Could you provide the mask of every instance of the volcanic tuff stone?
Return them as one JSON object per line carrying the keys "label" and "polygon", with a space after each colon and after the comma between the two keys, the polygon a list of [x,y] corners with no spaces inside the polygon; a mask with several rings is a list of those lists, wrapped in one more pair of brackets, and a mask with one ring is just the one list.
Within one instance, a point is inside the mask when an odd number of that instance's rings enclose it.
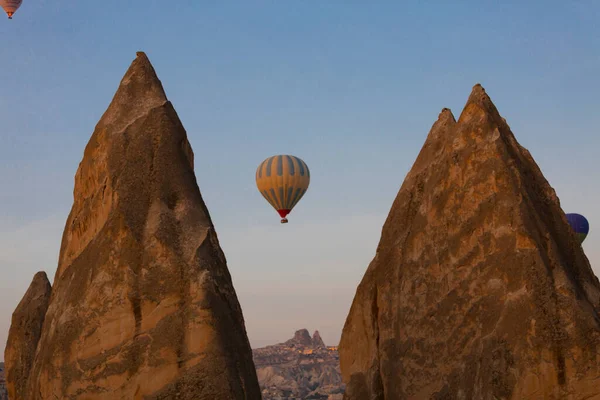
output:
{"label": "volcanic tuff stone", "polygon": [[38,272],[34,277],[28,289],[12,315],[12,320],[6,347],[4,352],[6,389],[11,399],[24,399],[27,387],[27,379],[33,364],[37,346],[42,332],[42,328],[51,295],[51,286],[45,272]]}
{"label": "volcanic tuff stone", "polygon": [[242,314],[215,230],[198,188],[193,167],[193,153],[181,123],[146,55],[139,52],[122,80],[110,105],[95,128],[75,177],[74,204],[66,223],[53,290],[28,388],[29,399],[208,399],[261,399],[260,392]]}
{"label": "volcanic tuff stone", "polygon": [[395,200],[384,226],[377,252],[358,288],[345,324],[340,344],[341,371],[347,385],[345,399],[579,399],[600,398],[599,363],[600,324],[598,314],[600,286],[561,208],[557,197],[528,151],[518,144],[509,127],[480,85],[476,84],[457,123],[448,108],[442,111]]}

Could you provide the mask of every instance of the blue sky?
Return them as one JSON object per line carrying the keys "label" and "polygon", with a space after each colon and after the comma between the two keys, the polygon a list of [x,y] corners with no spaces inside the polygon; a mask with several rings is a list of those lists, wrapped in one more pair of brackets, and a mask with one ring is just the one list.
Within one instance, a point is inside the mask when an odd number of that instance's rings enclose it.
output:
{"label": "blue sky", "polygon": [[[596,1],[425,1],[198,1],[106,0],[102,2],[66,0],[25,0],[12,21],[0,18],[0,252],[0,347],[5,341],[11,314],[37,270],[44,270],[53,278],[64,224],[72,203],[73,178],[95,124],[105,110],[137,50],[146,51],[188,133],[194,151],[199,185],[214,221],[244,313],[250,341],[254,347],[284,341],[298,328],[319,329],[327,344],[336,344],[357,285],[375,252],[382,225],[397,192],[442,107],[449,107],[457,118],[474,84],[481,82],[523,146],[529,149],[560,198],[564,211],[582,213],[589,218],[592,232],[583,246],[593,266],[600,261],[600,236],[594,233],[600,189],[598,177],[600,60],[600,4]],[[254,171],[263,159],[277,152],[298,155],[311,167],[311,186],[285,226],[255,188]]]}

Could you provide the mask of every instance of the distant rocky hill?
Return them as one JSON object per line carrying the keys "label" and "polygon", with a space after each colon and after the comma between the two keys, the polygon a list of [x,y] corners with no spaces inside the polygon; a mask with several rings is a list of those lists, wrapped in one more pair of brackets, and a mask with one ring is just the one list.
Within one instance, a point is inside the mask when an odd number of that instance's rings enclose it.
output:
{"label": "distant rocky hill", "polygon": [[0,400],[8,400],[8,395],[5,382],[4,371],[4,363],[0,363]]}
{"label": "distant rocky hill", "polygon": [[253,350],[253,359],[256,367],[263,400],[317,399],[322,400],[343,400],[344,387],[341,377],[337,347],[333,346],[325,346],[317,330],[311,337],[306,329],[302,329],[295,332],[294,337],[286,342]]}

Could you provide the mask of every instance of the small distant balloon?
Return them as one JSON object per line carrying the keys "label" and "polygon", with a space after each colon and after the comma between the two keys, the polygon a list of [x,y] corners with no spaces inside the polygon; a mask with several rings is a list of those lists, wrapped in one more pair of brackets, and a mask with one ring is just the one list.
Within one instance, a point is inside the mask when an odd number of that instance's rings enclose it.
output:
{"label": "small distant balloon", "polygon": [[8,16],[9,19],[12,19],[12,17],[17,10],[21,5],[23,0],[0,0],[0,5],[4,10]]}
{"label": "small distant balloon", "polygon": [[288,221],[286,217],[305,194],[308,188],[310,181],[310,173],[308,167],[305,162],[296,156],[288,155],[275,155],[264,160],[258,167],[256,171],[256,184],[259,191],[263,196],[279,214],[281,217],[281,223],[287,223]]}
{"label": "small distant balloon", "polygon": [[570,213],[565,215],[571,227],[576,234],[579,241],[581,245],[589,233],[589,224],[586,218],[582,215],[575,213]]}

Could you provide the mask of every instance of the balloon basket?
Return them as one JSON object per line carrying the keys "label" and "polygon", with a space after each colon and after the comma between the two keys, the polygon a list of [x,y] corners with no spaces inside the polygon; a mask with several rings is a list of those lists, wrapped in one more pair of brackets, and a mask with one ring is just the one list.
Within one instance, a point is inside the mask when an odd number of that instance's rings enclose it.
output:
{"label": "balloon basket", "polygon": [[283,224],[288,223],[288,219],[287,218],[283,218],[282,220],[281,218],[281,223]]}

